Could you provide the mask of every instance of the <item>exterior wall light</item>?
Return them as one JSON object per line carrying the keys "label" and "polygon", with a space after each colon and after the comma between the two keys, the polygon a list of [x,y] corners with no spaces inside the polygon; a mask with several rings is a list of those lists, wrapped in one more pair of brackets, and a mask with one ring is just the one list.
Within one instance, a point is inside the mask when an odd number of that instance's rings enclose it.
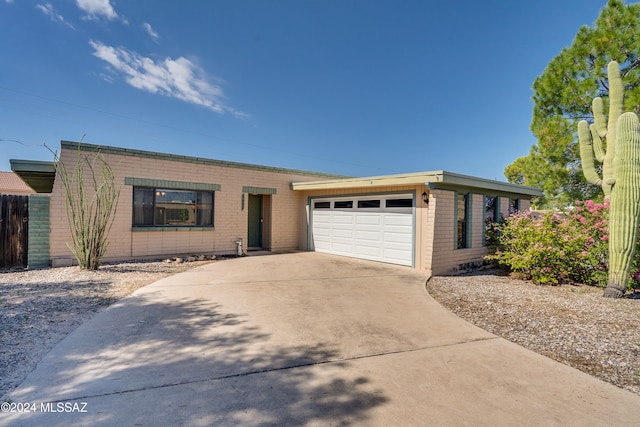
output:
{"label": "exterior wall light", "polygon": [[427,193],[425,192],[423,192],[422,195],[422,199],[424,203],[428,205],[429,203],[429,198]]}

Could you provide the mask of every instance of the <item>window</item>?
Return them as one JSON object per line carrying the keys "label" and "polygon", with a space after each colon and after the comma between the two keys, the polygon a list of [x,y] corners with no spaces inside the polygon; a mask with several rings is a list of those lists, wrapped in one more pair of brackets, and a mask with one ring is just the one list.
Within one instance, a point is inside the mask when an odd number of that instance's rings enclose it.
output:
{"label": "window", "polygon": [[500,215],[498,201],[498,197],[485,197],[485,223],[494,222],[500,222]]}
{"label": "window", "polygon": [[512,214],[517,213],[520,209],[520,203],[519,199],[510,199],[509,214]]}
{"label": "window", "polygon": [[413,200],[411,199],[387,199],[385,205],[388,208],[400,208],[413,207]]}
{"label": "window", "polygon": [[353,208],[353,201],[335,201],[334,204],[334,208],[339,209],[349,209]]}
{"label": "window", "polygon": [[457,248],[460,249],[469,247],[468,244],[468,205],[469,199],[467,194],[457,194],[457,208]]}
{"label": "window", "polygon": [[361,200],[359,201],[358,202],[358,208],[380,208],[380,200]]}
{"label": "window", "polygon": [[214,192],[140,187],[134,187],[133,192],[133,227],[156,226],[183,226],[187,227],[200,226],[213,226]]}
{"label": "window", "polygon": [[314,204],[314,208],[317,209],[329,209],[330,207],[330,202],[326,201],[324,202],[315,202]]}
{"label": "window", "polygon": [[[498,197],[491,197],[487,196],[485,199],[484,232],[484,245],[492,245],[491,236],[495,234],[496,223],[500,222],[499,201]],[[492,229],[495,232],[491,233]]]}

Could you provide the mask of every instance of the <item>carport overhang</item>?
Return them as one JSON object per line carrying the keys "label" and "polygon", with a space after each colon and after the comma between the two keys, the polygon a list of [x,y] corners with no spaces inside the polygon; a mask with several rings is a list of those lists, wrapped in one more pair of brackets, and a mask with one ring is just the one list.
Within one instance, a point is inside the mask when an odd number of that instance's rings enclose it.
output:
{"label": "carport overhang", "polygon": [[482,178],[448,172],[442,170],[436,171],[391,175],[368,177],[306,182],[295,182],[291,184],[293,191],[336,190],[355,188],[368,188],[415,185],[424,185],[430,189],[456,190],[462,188],[472,190],[487,190],[502,194],[515,194],[533,197],[538,197],[542,195],[542,191],[537,188]]}
{"label": "carport overhang", "polygon": [[56,166],[55,162],[18,160],[12,159],[10,160],[11,170],[16,174],[35,191],[38,193],[51,193],[55,177]]}

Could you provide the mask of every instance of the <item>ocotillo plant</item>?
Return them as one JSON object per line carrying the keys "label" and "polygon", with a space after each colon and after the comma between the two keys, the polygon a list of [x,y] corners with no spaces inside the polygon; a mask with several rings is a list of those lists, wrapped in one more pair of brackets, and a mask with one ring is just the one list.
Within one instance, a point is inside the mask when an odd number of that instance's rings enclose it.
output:
{"label": "ocotillo plant", "polygon": [[[630,271],[634,255],[640,219],[640,121],[635,113],[622,113],[623,105],[623,90],[619,64],[613,60],[608,66],[609,93],[610,95],[608,125],[605,125],[604,109],[602,99],[598,97],[593,100],[594,124],[590,125],[585,121],[581,121],[578,126],[581,160],[585,177],[589,182],[602,186],[606,198],[610,198],[609,243],[609,275],[608,284],[603,296],[616,298],[624,295],[630,278]],[[597,161],[602,162],[603,178],[599,177],[594,167],[594,156]],[[606,137],[606,147],[603,147],[602,139]]]}

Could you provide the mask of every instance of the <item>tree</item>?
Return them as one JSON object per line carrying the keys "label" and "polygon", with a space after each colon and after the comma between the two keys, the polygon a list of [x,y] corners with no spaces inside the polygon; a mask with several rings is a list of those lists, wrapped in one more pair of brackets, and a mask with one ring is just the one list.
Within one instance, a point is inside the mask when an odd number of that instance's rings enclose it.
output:
{"label": "tree", "polygon": [[581,27],[571,46],[562,50],[547,66],[543,73],[534,81],[534,108],[531,129],[537,139],[529,154],[516,160],[505,168],[505,175],[509,181],[542,188],[544,192],[544,199],[539,203],[549,206],[561,204],[578,199],[589,199],[602,196],[598,186],[589,183],[584,179],[580,164],[576,128],[581,119],[592,123],[591,100],[599,95],[607,105],[608,95],[607,64],[613,60],[620,64],[625,93],[624,111],[640,112],[640,4],[627,5],[621,0],[609,0],[592,27],[586,26]]}
{"label": "tree", "polygon": [[[108,247],[108,235],[114,220],[121,187],[115,185],[115,179],[112,169],[103,156],[99,151],[84,155],[79,143],[76,163],[70,173],[59,157],[54,153],[56,165],[56,174],[62,183],[65,190],[66,209],[68,222],[71,233],[72,242],[67,244],[82,269],[97,270]],[[89,178],[90,189],[85,188],[85,175]]]}

